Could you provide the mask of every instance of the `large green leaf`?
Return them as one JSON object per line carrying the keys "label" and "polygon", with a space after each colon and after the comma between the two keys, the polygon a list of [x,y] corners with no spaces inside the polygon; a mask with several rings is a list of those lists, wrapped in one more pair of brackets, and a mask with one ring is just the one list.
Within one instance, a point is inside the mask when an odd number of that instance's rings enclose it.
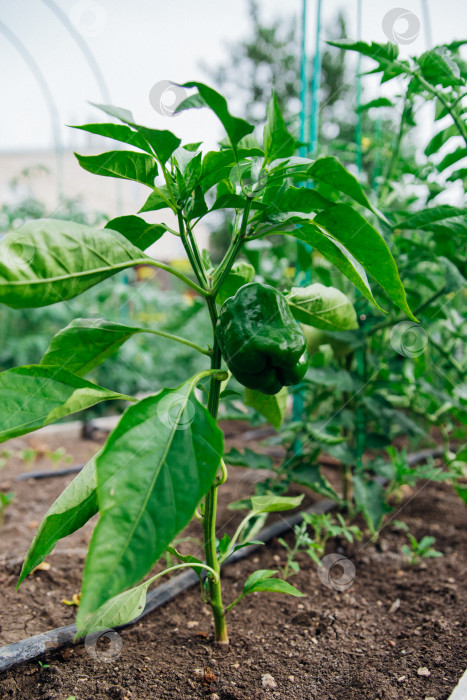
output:
{"label": "large green leaf", "polygon": [[85,156],[75,153],[75,155],[81,167],[90,172],[99,175],[126,179],[139,182],[150,187],[154,187],[154,180],[158,173],[157,164],[154,158],[149,155],[132,151],[125,151],[121,150],[107,152],[93,156]]}
{"label": "large green leaf", "polygon": [[382,522],[384,515],[392,509],[386,504],[384,487],[379,483],[375,481],[368,481],[359,475],[354,475],[353,481],[356,506],[362,511],[371,533],[375,533],[379,528]]}
{"label": "large green leaf", "polygon": [[128,409],[111,435],[97,461],[98,494],[100,518],[91,540],[83,577],[83,595],[77,618],[78,632],[82,628],[89,613],[96,611],[105,601],[139,582],[148,572],[173,539],[189,522],[197,505],[213,483],[223,452],[223,435],[208,411],[192,395],[195,386],[202,377],[211,374],[207,372],[197,375],[176,389],[164,389],[156,395],[146,398]]}
{"label": "large green leaf", "polygon": [[124,269],[152,260],[134,246],[122,235],[108,229],[103,230],[76,223],[54,219],[39,219],[30,221],[3,237],[0,242],[0,302],[16,308],[40,307],[75,297],[90,287]]}
{"label": "large green leaf", "polygon": [[96,456],[94,456],[65,489],[47,512],[42,521],[31,545],[23,565],[18,583],[18,587],[24,579],[54,548],[58,541],[79,529],[92,517],[98,512],[96,472],[95,464]]}
{"label": "large green leaf", "polygon": [[334,204],[333,202],[320,195],[316,190],[304,187],[299,188],[292,186],[284,190],[282,188],[275,194],[267,190],[263,198],[263,202],[267,203],[269,206],[278,211],[287,213],[292,212],[296,212],[309,213],[325,209]]}
{"label": "large green leaf", "polygon": [[128,326],[103,319],[84,319],[80,318],[74,320],[66,327],[58,332],[52,339],[41,361],[41,365],[56,366],[62,367],[82,377],[114,353],[131,337],[137,333],[146,332],[144,328]]}
{"label": "large green leaf", "polygon": [[263,133],[263,142],[265,158],[266,163],[270,162],[277,158],[282,158],[292,156],[295,151],[295,138],[288,132],[275,92],[267,107],[266,115],[267,119]]}
{"label": "large green leaf", "polygon": [[139,211],[139,213],[150,211],[155,211],[169,207],[172,208],[170,201],[170,195],[168,189],[166,185],[163,185],[158,188],[155,188]]}
{"label": "large green leaf", "polygon": [[167,229],[165,225],[161,224],[148,224],[145,220],[140,217],[130,215],[115,218],[109,221],[105,227],[114,231],[118,231],[134,245],[138,248],[143,251],[159,240]]}
{"label": "large green leaf", "polygon": [[37,365],[30,365],[10,369],[0,373],[0,442],[31,432],[71,414],[81,411],[103,401],[111,399],[133,399],[124,395],[108,390],[79,377],[64,369]]}
{"label": "large green leaf", "polygon": [[357,315],[352,303],[344,293],[333,287],[327,287],[319,283],[315,283],[306,287],[293,287],[287,297],[287,302],[294,316],[299,322],[325,330],[349,330],[358,328]]}
{"label": "large green leaf", "polygon": [[338,159],[333,156],[328,156],[316,160],[308,169],[308,176],[316,180],[323,182],[350,197],[363,206],[373,211],[373,208],[366,196],[358,180],[342,165]]}
{"label": "large green leaf", "polygon": [[404,287],[401,282],[395,261],[386,243],[380,234],[359,213],[349,206],[343,204],[339,204],[315,216],[314,221],[328,231],[332,236],[343,244],[365,269],[382,287],[395,304],[405,312],[409,318],[416,321],[407,303]]}
{"label": "large green leaf", "polygon": [[367,278],[365,270],[358,260],[338,241],[321,229],[312,221],[300,222],[300,225],[284,232],[294,237],[307,243],[320,253],[332,263],[360,290],[365,297],[382,310],[374,298]]}
{"label": "large green leaf", "polygon": [[242,119],[232,116],[229,111],[225,98],[213,89],[199,82],[187,82],[182,86],[188,88],[197,88],[200,96],[201,100],[194,101],[189,98],[178,106],[176,112],[180,112],[189,107],[199,107],[208,106],[216,115],[222,123],[234,148],[242,138],[254,131],[254,126]]}
{"label": "large green leaf", "polygon": [[439,85],[446,87],[461,85],[463,84],[463,80],[460,75],[460,69],[445,46],[438,46],[433,49],[426,52],[416,59],[419,65],[424,78],[433,85]]}
{"label": "large green leaf", "polygon": [[71,127],[78,129],[94,134],[110,138],[138,148],[152,155],[152,151],[147,141],[139,134],[125,124],[103,123],[94,123]]}
{"label": "large green leaf", "polygon": [[276,395],[267,395],[262,392],[253,389],[245,388],[244,393],[244,401],[245,405],[251,407],[263,416],[274,428],[279,429],[284,419],[287,408],[287,400],[288,392],[286,387],[283,387]]}

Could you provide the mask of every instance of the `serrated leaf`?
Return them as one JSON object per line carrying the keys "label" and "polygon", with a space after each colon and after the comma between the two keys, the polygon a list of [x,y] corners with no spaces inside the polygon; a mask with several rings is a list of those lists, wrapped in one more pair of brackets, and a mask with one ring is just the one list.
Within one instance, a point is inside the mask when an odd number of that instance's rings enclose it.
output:
{"label": "serrated leaf", "polygon": [[150,247],[154,243],[159,240],[167,229],[165,225],[161,224],[149,224],[140,217],[130,215],[115,218],[109,221],[105,226],[105,228],[117,231],[138,248],[143,251]]}
{"label": "serrated leaf", "polygon": [[155,159],[149,155],[132,151],[126,151],[120,150],[107,152],[93,156],[85,156],[75,153],[75,155],[81,167],[90,172],[98,175],[132,180],[153,188],[155,178],[158,173],[157,165]]}
{"label": "serrated leaf", "polygon": [[192,394],[197,383],[212,372],[202,372],[175,389],[164,389],[156,395],[144,399],[126,411],[116,428],[111,434],[97,461],[97,475],[100,518],[92,536],[84,571],[82,589],[83,593],[77,617],[78,633],[86,622],[87,616],[95,611],[109,599],[134,585],[146,575],[173,539],[189,522],[197,505],[212,485],[223,453],[223,436],[214,419]]}
{"label": "serrated leaf", "polygon": [[65,489],[47,512],[42,521],[26,556],[17,585],[19,586],[26,576],[41,562],[49,555],[58,541],[79,529],[92,517],[98,512],[96,485],[96,475],[95,464],[96,456],[94,456]]}
{"label": "serrated leaf", "polygon": [[0,302],[15,308],[27,308],[44,306],[75,297],[90,287],[124,269],[152,260],[143,253],[118,232],[95,228],[72,222],[53,219],[39,219],[30,221],[0,239]]}
{"label": "serrated leaf", "polygon": [[2,399],[0,406],[0,442],[31,432],[72,414],[83,410],[103,401],[114,399],[134,399],[101,387],[58,367],[49,367],[38,365],[29,365],[6,370],[0,373],[0,395]]}
{"label": "serrated leaf", "polygon": [[395,304],[405,312],[409,318],[416,321],[408,305],[404,288],[400,279],[395,261],[386,243],[382,237],[357,211],[346,205],[338,204],[330,209],[317,215],[314,221],[325,229],[335,238],[341,242],[360,263],[371,276],[378,282]]}
{"label": "serrated leaf", "polygon": [[288,394],[287,387],[283,387],[276,395],[267,395],[259,391],[245,387],[244,394],[244,401],[245,405],[251,407],[263,416],[274,428],[279,429],[285,417],[287,408],[287,398]]}
{"label": "serrated leaf", "polygon": [[318,282],[306,287],[293,287],[286,298],[293,315],[298,322],[326,330],[349,330],[358,328],[357,315],[352,303],[344,293],[333,287],[327,287]]}

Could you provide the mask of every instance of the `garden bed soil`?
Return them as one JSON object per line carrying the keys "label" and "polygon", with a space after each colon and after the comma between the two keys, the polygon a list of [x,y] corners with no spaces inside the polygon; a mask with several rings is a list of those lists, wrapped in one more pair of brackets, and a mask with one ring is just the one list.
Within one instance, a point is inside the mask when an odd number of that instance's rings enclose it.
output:
{"label": "garden bed soil", "polygon": [[[94,699],[141,700],[165,698],[239,700],[271,698],[325,700],[362,700],[447,699],[467,665],[467,558],[466,507],[448,485],[424,482],[414,491],[407,490],[396,517],[408,524],[414,536],[433,535],[444,556],[412,567],[403,562],[399,549],[407,540],[405,533],[388,523],[375,545],[367,537],[360,543],[330,542],[327,551],[345,554],[355,565],[355,579],[345,591],[337,592],[330,581],[326,586],[317,575],[316,565],[305,555],[298,556],[302,571],[289,580],[307,595],[304,599],[266,593],[252,595],[229,613],[231,643],[227,649],[213,646],[211,616],[194,588],[122,632],[112,645],[106,639],[87,649],[82,643],[46,655],[40,660],[23,664],[0,675],[0,698],[29,699]],[[0,486],[14,489],[18,499],[7,511],[4,527],[0,529],[0,644],[6,644],[74,621],[74,608],[61,602],[78,592],[85,553],[93,522],[61,542],[47,560],[50,567],[36,572],[25,581],[18,593],[14,589],[24,553],[43,514],[72,477],[14,482],[13,477],[25,467],[13,458],[0,474]],[[284,563],[284,550],[276,540],[250,558],[226,568],[223,573],[225,601],[235,599],[246,576],[259,568],[275,568]],[[227,510],[227,503],[250,494],[258,474],[232,467],[220,494],[219,535],[234,528],[242,514]],[[77,462],[86,461],[101,445],[75,438],[66,440],[66,447]],[[228,446],[241,447],[246,423],[224,423]],[[46,433],[47,444],[52,450],[64,444],[63,434]],[[192,537],[200,537],[196,522],[187,531]],[[25,446],[27,439],[22,438],[6,446]],[[44,461],[34,465],[34,469],[51,467]],[[329,468],[328,478],[335,480],[335,473]]]}

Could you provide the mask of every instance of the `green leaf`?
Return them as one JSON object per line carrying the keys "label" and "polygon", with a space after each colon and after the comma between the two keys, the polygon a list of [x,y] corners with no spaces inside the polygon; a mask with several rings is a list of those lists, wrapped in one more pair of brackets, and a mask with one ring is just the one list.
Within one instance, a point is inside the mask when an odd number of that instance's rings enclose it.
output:
{"label": "green leaf", "polygon": [[229,298],[237,292],[239,288],[253,280],[255,273],[254,267],[245,261],[236,261],[232,267],[231,270],[224,280],[216,298],[216,302],[221,305]]}
{"label": "green leaf", "polygon": [[467,213],[466,209],[455,207],[451,205],[441,205],[419,211],[397,223],[396,228],[405,229],[423,229],[427,224],[457,216],[466,217]]}
{"label": "green leaf", "polygon": [[18,582],[18,586],[31,571],[50,554],[58,541],[79,529],[92,517],[98,512],[96,485],[96,471],[95,466],[96,454],[64,490],[47,512],[42,521],[26,556]]}
{"label": "green leaf", "polygon": [[292,466],[288,473],[291,481],[311,489],[316,492],[338,503],[341,501],[337,493],[327,479],[321,474],[320,464],[313,464],[308,461],[302,461],[297,464]]}
{"label": "green leaf", "polygon": [[401,282],[395,261],[387,245],[382,237],[357,211],[346,205],[338,204],[330,209],[317,215],[314,220],[319,225],[326,229],[332,236],[343,244],[365,269],[382,287],[395,304],[405,312],[409,318],[416,321],[407,303],[404,287]]}
{"label": "green leaf", "polygon": [[154,189],[149,196],[145,203],[141,208],[138,213],[150,211],[155,211],[166,208],[172,208],[170,201],[170,195],[166,184]]}
{"label": "green leaf", "polygon": [[294,497],[283,497],[272,494],[267,495],[257,496],[251,497],[251,507],[254,512],[259,513],[281,512],[293,509],[300,506],[304,497],[304,494]]}
{"label": "green leaf", "polygon": [[101,516],[91,539],[83,577],[83,594],[77,617],[77,625],[80,632],[89,614],[95,611],[107,600],[134,585],[146,575],[177,534],[188,524],[198,504],[212,485],[223,453],[223,436],[215,421],[206,409],[192,395],[195,385],[205,376],[209,376],[212,372],[202,372],[175,389],[164,389],[156,395],[144,399],[126,411],[116,428],[111,434],[97,461],[98,500]]}
{"label": "green leaf", "polygon": [[117,232],[104,229],[99,229],[72,222],[55,219],[39,219],[30,221],[3,237],[0,242],[0,302],[15,308],[27,308],[44,306],[75,297],[94,285],[122,270],[152,260]]}
{"label": "green leaf", "polygon": [[460,160],[462,160],[467,157],[467,147],[458,147],[453,151],[447,154],[444,157],[436,167],[437,167],[438,172],[443,172],[447,168],[458,162]]}
{"label": "green leaf", "polygon": [[0,373],[0,395],[2,399],[0,407],[0,442],[31,432],[71,414],[81,411],[103,401],[111,399],[122,399],[133,400],[132,398],[106,389],[79,377],[64,369],[37,365],[29,365],[6,370]]}
{"label": "green leaf", "polygon": [[339,444],[345,441],[345,436],[337,435],[329,430],[325,430],[329,422],[328,418],[316,421],[307,423],[306,427],[311,436],[318,442],[328,445],[334,445]]}
{"label": "green leaf", "polygon": [[152,156],[132,151],[126,151],[120,150],[107,152],[94,156],[85,156],[74,153],[81,167],[92,173],[104,176],[126,179],[138,182],[153,188],[155,178],[158,172],[156,162]]}
{"label": "green leaf", "polygon": [[349,330],[358,328],[358,324],[356,312],[348,297],[341,291],[333,287],[327,287],[319,283],[315,283],[306,287],[293,287],[286,298],[293,315],[298,322],[326,330]]}
{"label": "green leaf", "polygon": [[288,131],[275,93],[274,92],[272,98],[268,104],[266,114],[267,119],[263,133],[263,142],[265,158],[265,162],[268,163],[278,158],[282,158],[294,155],[295,149],[295,139]]}
{"label": "green leaf", "polygon": [[378,530],[386,513],[390,512],[391,508],[386,504],[384,487],[376,481],[367,481],[358,475],[354,475],[353,480],[355,500],[357,506],[361,510],[371,532],[374,533]]}
{"label": "green leaf", "polygon": [[281,579],[271,578],[278,571],[270,570],[258,570],[247,579],[244,586],[243,595],[247,595],[256,592],[268,592],[283,593],[299,597],[306,597],[301,592],[289,583]]}
{"label": "green leaf", "polygon": [[79,319],[74,320],[66,327],[58,332],[52,339],[41,361],[40,365],[58,366],[68,370],[79,376],[83,376],[103,362],[114,353],[131,337],[135,334],[144,332],[148,329],[123,325],[102,319]]}
{"label": "green leaf", "polygon": [[441,148],[451,137],[455,136],[459,136],[459,130],[455,124],[451,124],[451,125],[437,133],[429,142],[424,151],[425,155],[429,156],[433,154],[438,152]]}
{"label": "green leaf", "polygon": [[78,628],[78,636],[83,637],[107,629],[111,629],[129,623],[137,617],[143,612],[146,602],[147,591],[150,585],[154,581],[149,580],[135,587],[121,593],[109,599],[92,614],[85,618],[81,615],[78,616],[80,620]]}
{"label": "green leaf", "polygon": [[181,87],[190,88],[197,88],[201,99],[194,103],[193,99],[189,104],[186,100],[178,106],[176,113],[182,111],[188,107],[199,107],[208,106],[216,115],[222,123],[234,148],[242,138],[254,131],[254,126],[240,118],[233,117],[230,113],[225,98],[213,89],[199,82],[187,82]]}
{"label": "green leaf", "polygon": [[109,221],[104,228],[117,231],[138,248],[143,251],[150,247],[154,243],[159,240],[167,229],[165,225],[161,224],[149,224],[140,217],[130,215],[115,218]]}
{"label": "green leaf", "polygon": [[390,107],[394,107],[394,103],[386,97],[379,97],[359,106],[356,110],[357,113],[361,113],[373,108]]}
{"label": "green leaf", "polygon": [[419,57],[416,60],[421,70],[423,77],[431,84],[435,86],[440,85],[444,87],[462,85],[463,81],[460,75],[460,70],[458,65],[452,58],[446,47],[438,46],[433,49],[424,53]]}
{"label": "green leaf", "polygon": [[347,50],[352,50],[374,59],[379,62],[384,61],[394,61],[398,56],[399,51],[397,45],[390,42],[383,44],[373,42],[369,44],[362,41],[354,41],[350,39],[342,39],[338,41],[327,41],[326,44]]}
{"label": "green leaf", "polygon": [[253,469],[265,469],[270,470],[273,466],[273,459],[266,455],[257,453],[245,447],[242,453],[237,448],[233,448],[225,455],[224,460],[227,465],[247,467]]}
{"label": "green leaf", "polygon": [[284,232],[290,235],[309,244],[333,264],[360,290],[365,297],[382,310],[374,298],[364,269],[355,257],[338,241],[328,235],[312,221],[307,221],[295,226],[292,230]]}
{"label": "green leaf", "polygon": [[94,124],[89,124],[78,126],[72,126],[72,128],[83,130],[90,133],[110,138],[130,145],[138,148],[152,155],[152,151],[147,141],[139,134],[126,125],[109,123],[98,123]]}
{"label": "green leaf", "polygon": [[263,416],[274,428],[279,429],[282,424],[286,413],[288,392],[286,387],[283,387],[276,395],[267,395],[259,391],[247,388],[244,391],[244,401],[245,405],[251,407]]}
{"label": "green leaf", "polygon": [[92,104],[106,113],[133,127],[143,138],[146,142],[150,144],[160,162],[164,164],[175,150],[179,146],[181,142],[174,134],[166,130],[158,130],[152,129],[136,124],[132,113],[128,110],[110,105]]}
{"label": "green leaf", "polygon": [[317,160],[308,168],[307,172],[309,177],[322,182],[345,194],[369,210],[374,211],[361,186],[357,179],[342,165],[338,159],[332,156],[328,156]]}
{"label": "green leaf", "polygon": [[292,212],[296,212],[309,213],[326,209],[334,204],[333,202],[320,195],[316,190],[304,187],[299,188],[291,186],[284,190],[282,189],[277,193],[271,194],[272,187],[268,191],[267,189],[262,203],[266,203],[274,210],[287,213]]}

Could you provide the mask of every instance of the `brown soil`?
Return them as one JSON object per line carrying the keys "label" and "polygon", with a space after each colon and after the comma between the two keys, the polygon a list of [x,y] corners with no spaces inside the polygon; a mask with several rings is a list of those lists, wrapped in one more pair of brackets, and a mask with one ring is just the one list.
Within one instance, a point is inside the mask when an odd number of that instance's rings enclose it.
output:
{"label": "brown soil", "polygon": [[[118,649],[102,639],[90,654],[82,644],[46,655],[41,661],[24,664],[0,676],[0,698],[31,699],[102,699],[203,698],[239,700],[267,698],[333,700],[447,699],[467,664],[467,542],[465,506],[447,485],[425,483],[406,497],[396,518],[404,520],[418,539],[427,534],[436,536],[436,547],[445,554],[413,568],[403,563],[399,549],[407,537],[389,523],[375,546],[367,539],[353,546],[334,540],[326,551],[345,554],[357,568],[352,585],[341,593],[319,581],[314,563],[305,555],[299,555],[301,571],[290,580],[308,597],[302,599],[272,594],[254,594],[229,613],[231,644],[227,650],[213,647],[210,615],[194,588],[121,633],[115,642],[123,645],[120,653],[107,663],[102,656]],[[0,528],[0,644],[6,644],[74,621],[74,608],[61,603],[79,590],[81,572],[92,523],[60,543],[48,560],[51,568],[33,573],[17,593],[14,588],[21,561],[40,518],[68,481],[69,477],[12,483],[14,474],[25,469],[19,461],[12,459],[0,474],[0,486],[14,489],[18,500],[7,510],[4,528]],[[284,549],[275,541],[256,556],[227,568],[223,575],[225,601],[235,598],[244,579],[257,568],[274,568],[284,563]],[[251,492],[257,473],[231,468],[227,484],[222,487],[219,532],[232,531],[240,515],[227,510],[226,504]],[[77,462],[88,460],[99,444],[68,439],[65,446]],[[224,424],[228,446],[241,446],[246,424]],[[52,450],[63,444],[63,436],[49,434],[46,441]],[[184,535],[200,536],[195,523]],[[23,438],[6,446],[24,446],[28,441]],[[45,460],[33,468],[51,468]]]}

